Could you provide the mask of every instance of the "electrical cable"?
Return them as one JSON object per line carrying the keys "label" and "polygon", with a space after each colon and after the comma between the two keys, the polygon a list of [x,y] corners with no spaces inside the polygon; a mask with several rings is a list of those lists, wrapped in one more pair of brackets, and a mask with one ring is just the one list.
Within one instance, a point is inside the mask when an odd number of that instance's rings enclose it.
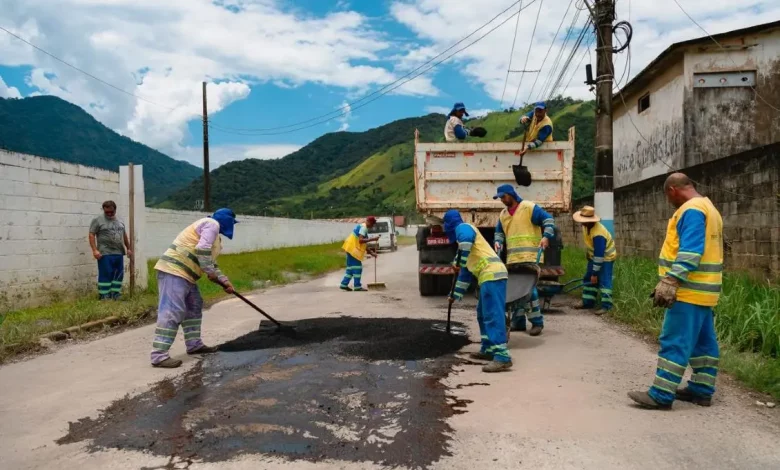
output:
{"label": "electrical cable", "polygon": [[[540,15],[544,0],[541,0],[534,25],[534,26],[526,57],[525,64],[522,70],[526,70],[532,47],[535,35],[539,20]],[[513,101],[512,106],[514,108],[516,104],[517,99],[523,80],[525,74],[522,72],[520,79]]]}
{"label": "electrical cable", "polygon": [[[543,70],[549,55],[553,47],[568,14],[575,0],[570,0],[569,4],[563,16],[556,32],[553,38],[540,68],[540,70]],[[541,72],[537,74],[527,99],[526,102],[530,102],[533,95],[533,91],[536,85],[541,74]]]}
{"label": "electrical cable", "polygon": [[[506,90],[508,84],[508,80],[510,73],[517,36],[519,25],[520,16],[518,13],[516,20],[515,30],[514,33],[513,40],[510,52],[509,59],[506,76],[499,107],[501,110],[503,107],[503,102]],[[520,3],[520,10],[522,10],[522,0]]]}

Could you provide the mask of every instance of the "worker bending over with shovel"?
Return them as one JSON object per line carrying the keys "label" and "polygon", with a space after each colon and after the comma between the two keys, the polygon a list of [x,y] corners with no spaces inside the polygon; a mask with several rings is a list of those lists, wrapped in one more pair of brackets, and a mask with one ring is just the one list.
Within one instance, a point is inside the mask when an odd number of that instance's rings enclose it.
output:
{"label": "worker bending over with shovel", "polygon": [[[700,195],[689,178],[681,173],[674,173],[667,178],[664,188],[668,201],[677,209],[668,223],[666,237],[658,259],[660,280],[653,293],[654,305],[666,308],[660,340],[660,348],[655,379],[648,391],[629,392],[629,397],[642,407],[653,409],[670,409],[675,398],[703,406],[710,406],[719,365],[719,348],[715,332],[713,307],[717,305],[721,290],[723,254],[722,217],[709,199]],[[694,372],[685,388],[677,389],[689,364]]]}
{"label": "worker bending over with shovel", "polygon": [[587,250],[587,269],[583,281],[587,285],[583,288],[582,299],[582,304],[575,309],[592,309],[596,307],[597,297],[600,290],[601,300],[601,308],[596,311],[596,315],[601,315],[612,309],[613,267],[617,255],[613,238],[605,226],[600,223],[600,218],[596,215],[594,207],[586,206],[573,214],[574,221],[583,225],[583,240]]}
{"label": "worker bending over with shovel", "polygon": [[[368,230],[374,227],[376,223],[376,218],[372,216],[368,216],[365,223],[357,225],[347,238],[341,248],[346,252],[346,273],[340,285],[340,289],[346,291],[368,291],[361,285],[362,271],[362,262],[368,250],[366,245],[379,240],[379,236],[368,238]],[[352,290],[349,286],[351,280],[354,280],[354,287]],[[370,253],[371,256],[376,257],[377,253]]]}
{"label": "worker bending over with shovel", "polygon": [[[495,231],[495,249],[498,254],[502,252],[505,242],[507,251],[506,265],[521,264],[532,264],[538,271],[537,258],[540,250],[546,249],[549,245],[549,241],[555,237],[555,226],[553,217],[533,202],[522,200],[511,185],[507,184],[498,187],[494,199],[500,199],[506,207],[500,214]],[[538,291],[535,285],[531,294],[530,313],[520,312],[525,306],[518,306],[512,314],[511,325],[511,331],[526,331],[526,315],[532,326],[529,332],[530,336],[537,336],[541,334],[544,327],[544,321],[540,306]],[[539,262],[543,261],[543,257],[539,256]]]}
{"label": "worker bending over with shovel", "polygon": [[238,223],[232,210],[223,208],[218,210],[211,216],[197,220],[180,233],[156,264],[159,296],[158,316],[151,356],[151,362],[154,367],[175,368],[182,364],[181,360],[169,358],[169,350],[181,325],[188,355],[216,353],[218,348],[204,345],[201,339],[202,307],[203,301],[197,285],[198,279],[205,273],[211,281],[221,285],[227,293],[233,293],[233,287],[228,278],[217,268],[216,259],[222,249],[220,234],[232,240],[234,225]]}
{"label": "worker bending over with shovel", "polygon": [[477,309],[477,317],[481,338],[481,350],[477,353],[471,353],[470,357],[475,360],[492,361],[481,368],[485,372],[498,372],[511,369],[512,363],[507,346],[507,336],[504,318],[506,293],[506,286],[508,275],[506,268],[485,239],[474,226],[463,222],[460,213],[456,210],[448,210],[444,216],[444,229],[451,242],[458,242],[458,251],[456,259],[460,263],[454,267],[458,276],[453,295],[447,300],[452,304],[456,300],[461,300],[475,277],[480,288]]}
{"label": "worker bending over with shovel", "polygon": [[521,152],[521,156],[529,151],[538,148],[542,146],[544,142],[549,142],[553,141],[553,124],[546,111],[546,104],[543,102],[538,102],[534,104],[534,109],[520,118],[520,122],[525,125],[530,124],[526,131],[524,140],[527,144]]}

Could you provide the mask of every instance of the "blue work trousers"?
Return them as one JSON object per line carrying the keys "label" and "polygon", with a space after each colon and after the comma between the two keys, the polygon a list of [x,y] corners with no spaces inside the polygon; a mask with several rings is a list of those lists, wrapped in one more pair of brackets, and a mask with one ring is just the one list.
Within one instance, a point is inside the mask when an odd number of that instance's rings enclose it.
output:
{"label": "blue work trousers", "polygon": [[612,298],[613,290],[613,274],[614,262],[603,262],[600,271],[597,273],[593,271],[593,262],[588,260],[587,270],[583,280],[584,283],[591,283],[590,279],[595,273],[598,277],[598,286],[583,287],[582,298],[583,306],[587,308],[595,308],[598,300],[599,292],[601,297],[601,307],[605,310],[610,310],[613,306]]}
{"label": "blue work trousers", "polygon": [[341,287],[349,287],[350,281],[354,279],[354,288],[358,289],[362,287],[361,282],[363,267],[362,262],[349,254],[346,254],[346,273],[341,283]]}
{"label": "blue work trousers", "polygon": [[526,317],[531,324],[535,326],[544,326],[544,322],[543,315],[541,311],[539,296],[537,288],[534,286],[529,302],[524,305],[518,305],[512,313],[511,325],[513,329],[518,329],[522,331],[526,329]]}
{"label": "blue work trousers", "polygon": [[511,358],[508,351],[505,318],[506,279],[483,282],[480,286],[477,310],[477,317],[481,338],[481,353],[492,354],[496,362],[510,362]]}
{"label": "blue work trousers", "polygon": [[676,391],[689,364],[694,372],[688,382],[688,389],[695,394],[705,397],[713,396],[715,389],[715,384],[719,363],[719,351],[714,324],[714,316],[712,308],[677,301],[666,311],[660,341],[660,348],[655,379],[648,393],[657,403],[670,404],[674,401]]}
{"label": "blue work trousers", "polygon": [[117,254],[111,254],[109,255],[104,255],[97,261],[98,267],[98,277],[97,286],[100,299],[118,299],[121,293],[124,273],[124,259],[123,255]]}

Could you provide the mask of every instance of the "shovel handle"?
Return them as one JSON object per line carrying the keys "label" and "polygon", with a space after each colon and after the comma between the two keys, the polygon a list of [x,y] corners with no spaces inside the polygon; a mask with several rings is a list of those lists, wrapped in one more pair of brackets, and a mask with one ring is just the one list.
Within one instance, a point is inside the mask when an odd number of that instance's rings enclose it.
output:
{"label": "shovel handle", "polygon": [[[278,321],[273,318],[252,302],[236,291],[234,289],[233,293],[236,297],[240,299],[265,317],[276,325],[280,327],[282,326]],[[226,287],[222,282],[216,281],[217,284],[224,288]]]}

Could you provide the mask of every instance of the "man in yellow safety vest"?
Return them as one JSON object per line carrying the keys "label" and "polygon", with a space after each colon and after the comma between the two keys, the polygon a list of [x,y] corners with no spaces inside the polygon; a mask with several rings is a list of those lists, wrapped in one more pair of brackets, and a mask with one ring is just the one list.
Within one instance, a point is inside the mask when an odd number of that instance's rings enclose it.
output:
{"label": "man in yellow safety vest", "polygon": [[601,308],[596,311],[596,315],[601,315],[612,309],[613,269],[617,254],[613,238],[605,226],[600,223],[600,218],[596,215],[595,210],[592,206],[586,206],[573,214],[574,221],[583,225],[583,240],[587,250],[586,256],[588,261],[586,273],[583,280],[586,285],[583,289],[581,305],[574,308],[581,309],[592,309],[596,307],[597,297],[600,291],[601,299]]}
{"label": "man in yellow safety vest", "polygon": [[[719,348],[715,332],[713,308],[717,305],[721,291],[723,260],[723,222],[720,214],[711,201],[697,192],[692,181],[683,173],[674,173],[667,178],[664,188],[668,201],[677,209],[668,223],[666,237],[658,260],[660,280],[653,293],[654,305],[666,308],[660,343],[655,379],[648,391],[629,392],[629,397],[641,407],[653,409],[670,409],[675,398],[703,406],[710,406],[719,364]],[[677,389],[689,364],[694,372],[685,388]]]}
{"label": "man in yellow safety vest", "polygon": [[542,146],[544,142],[549,142],[553,141],[553,124],[546,111],[546,104],[543,102],[538,102],[534,104],[534,109],[525,115],[521,117],[520,121],[525,125],[530,124],[525,139],[527,143],[524,150],[520,153],[523,155],[529,151],[538,148]]}
{"label": "man in yellow safety vest", "polygon": [[[342,248],[346,253],[346,273],[340,285],[340,289],[346,291],[368,291],[361,285],[362,271],[362,262],[368,252],[367,248],[367,244],[378,240],[379,236],[368,238],[368,230],[374,227],[376,223],[376,218],[372,216],[368,216],[365,223],[356,225],[343,244]],[[354,289],[349,287],[350,281],[354,280]],[[371,256],[376,257],[377,253],[369,253]]]}
{"label": "man in yellow safety vest", "polygon": [[221,285],[227,293],[233,293],[233,287],[228,278],[217,267],[216,260],[221,250],[221,234],[232,240],[234,225],[238,222],[232,210],[225,208],[216,211],[212,216],[199,219],[183,230],[175,239],[156,264],[159,298],[158,315],[151,357],[152,366],[166,368],[175,368],[183,364],[181,360],[169,358],[169,350],[181,325],[188,355],[216,353],[218,348],[204,345],[201,339],[202,307],[203,301],[197,285],[198,279],[205,273],[211,281]]}

